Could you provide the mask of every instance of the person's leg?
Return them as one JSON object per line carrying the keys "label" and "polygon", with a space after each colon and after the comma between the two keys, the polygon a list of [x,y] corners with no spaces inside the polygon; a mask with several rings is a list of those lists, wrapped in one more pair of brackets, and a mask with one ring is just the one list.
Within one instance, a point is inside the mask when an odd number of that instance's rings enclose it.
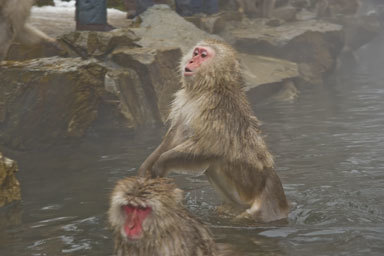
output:
{"label": "person's leg", "polygon": [[76,0],[76,20],[77,30],[89,30],[108,31],[113,29],[113,27],[107,24],[107,9],[106,0]]}
{"label": "person's leg", "polygon": [[213,14],[218,12],[219,11],[218,4],[218,0],[205,0],[206,4],[205,5],[205,13],[209,14]]}

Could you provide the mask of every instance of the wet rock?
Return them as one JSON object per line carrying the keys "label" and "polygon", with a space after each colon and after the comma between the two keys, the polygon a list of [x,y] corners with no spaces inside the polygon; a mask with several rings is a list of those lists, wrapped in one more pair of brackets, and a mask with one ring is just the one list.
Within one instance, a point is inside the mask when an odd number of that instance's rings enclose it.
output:
{"label": "wet rock", "polygon": [[355,51],[371,41],[376,37],[382,32],[382,27],[380,23],[379,17],[374,14],[373,15],[355,16],[345,16],[337,20],[338,23],[344,26],[345,30],[345,38],[346,36],[345,46],[346,50]]}
{"label": "wet rock", "polygon": [[83,31],[77,31],[66,34],[61,37],[60,40],[62,42],[63,46],[70,56],[79,56],[84,58],[95,57],[100,57],[105,56],[112,52],[116,47],[137,47],[136,41],[139,39],[132,30],[126,29],[116,29],[109,32]]}
{"label": "wet rock", "polygon": [[10,60],[19,61],[38,58],[42,58],[56,56],[62,56],[64,57],[69,55],[64,49],[66,48],[60,46],[60,41],[59,46],[55,46],[51,44],[45,43],[44,44],[26,45],[16,42],[11,45],[7,54],[6,60]]}
{"label": "wet rock", "polygon": [[[180,48],[161,48],[157,49],[147,48],[121,48],[114,51],[111,55],[111,60],[123,67],[128,68],[127,73],[124,72],[119,75],[118,86],[120,93],[120,97],[123,109],[129,109],[137,124],[150,123],[164,121],[168,117],[170,102],[172,101],[174,93],[180,88],[180,81],[178,71],[178,64],[181,57],[181,52]],[[134,69],[136,74],[131,74]],[[121,76],[127,78],[123,80]]]}
{"label": "wet rock", "polygon": [[282,58],[298,63],[301,75],[304,80],[311,83],[321,83],[323,75],[330,71],[334,68],[336,60],[344,44],[344,35],[342,26],[323,21],[310,20],[287,23],[277,27],[270,27],[266,26],[261,22],[256,20],[244,27],[233,30],[226,34],[227,40],[233,43],[239,51],[256,54],[275,57]]}
{"label": "wet rock", "polygon": [[[212,35],[198,28],[192,23],[187,21],[168,8],[163,6],[154,6],[142,14],[143,21],[139,28],[133,29],[137,35],[142,38],[137,42],[144,47],[149,48],[161,48],[165,46],[174,47],[179,47],[184,54],[198,42],[206,38],[215,38],[223,40],[222,38],[216,35]],[[297,76],[297,65],[288,61],[284,61],[271,58],[263,58],[255,56],[251,56],[241,55],[240,57],[243,61],[247,82],[249,88],[255,88],[260,85],[278,84],[283,81],[296,78]],[[219,23],[218,19],[222,19],[223,23],[227,24],[239,19],[234,17],[231,13],[226,14],[209,16],[200,16],[200,21],[205,17]],[[268,95],[261,92],[260,95]]]}
{"label": "wet rock", "polygon": [[295,86],[295,81],[300,77],[297,64],[289,61],[267,57],[248,54],[240,54],[240,58],[244,66],[243,68],[247,83],[246,89],[249,96],[253,99],[259,101],[265,100],[266,98],[273,97],[277,100],[282,101],[292,101],[297,95],[297,90]]}
{"label": "wet rock", "polygon": [[[334,17],[342,15],[352,15],[356,14],[358,10],[360,5],[359,0],[333,0],[331,1],[327,1],[327,5],[326,5],[319,3],[320,8],[319,6],[318,15],[320,17]],[[315,1],[319,2],[319,0]]]}
{"label": "wet rock", "polygon": [[0,151],[0,207],[13,201],[21,200],[21,194],[20,185],[15,175],[18,170],[16,162],[10,159],[3,156]]}
{"label": "wet rock", "polygon": [[99,107],[104,90],[104,78],[106,69],[94,60],[83,60],[79,58],[66,58],[52,57],[21,62],[5,62],[0,69],[0,93],[4,107],[2,120],[0,124],[0,143],[10,148],[23,149],[37,147],[41,145],[49,145],[64,138],[78,138],[82,136],[97,117]]}
{"label": "wet rock", "polygon": [[203,14],[191,16],[192,17],[184,17],[186,20],[192,23],[199,28],[211,34],[219,34],[225,30],[229,23],[241,21],[242,17],[238,12],[230,12],[226,11],[228,12],[221,12],[216,14],[210,15],[203,15]]}
{"label": "wet rock", "polygon": [[143,47],[148,48],[179,47],[185,53],[198,42],[207,38],[218,38],[217,36],[211,35],[206,32],[199,29],[192,23],[187,21],[167,6],[163,5],[155,5],[140,15],[143,21],[138,27],[132,29],[140,39],[137,43]]}

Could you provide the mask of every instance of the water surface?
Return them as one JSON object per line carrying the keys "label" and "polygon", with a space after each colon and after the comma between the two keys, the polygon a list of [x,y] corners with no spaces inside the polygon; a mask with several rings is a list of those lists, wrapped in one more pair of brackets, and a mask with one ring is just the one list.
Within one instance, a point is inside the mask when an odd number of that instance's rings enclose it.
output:
{"label": "water surface", "polygon": [[[359,65],[345,73],[337,75],[325,86],[304,86],[297,101],[290,103],[262,102],[252,103],[255,113],[263,123],[263,129],[268,144],[276,159],[277,169],[292,207],[288,223],[268,224],[256,227],[237,226],[212,214],[215,205],[219,204],[218,198],[204,177],[176,176],[177,184],[186,191],[186,202],[190,210],[208,223],[219,241],[233,244],[249,255],[384,255],[384,75],[383,68],[384,39],[380,38],[360,51]],[[0,256],[85,255],[112,255],[112,238],[106,222],[109,194],[115,182],[126,175],[134,175],[138,166],[159,142],[163,129],[156,128],[129,135],[92,136],[78,145],[58,147],[45,152],[8,152],[8,156],[18,161],[20,170],[18,176],[22,185],[22,203],[13,207],[8,207],[0,212]]]}

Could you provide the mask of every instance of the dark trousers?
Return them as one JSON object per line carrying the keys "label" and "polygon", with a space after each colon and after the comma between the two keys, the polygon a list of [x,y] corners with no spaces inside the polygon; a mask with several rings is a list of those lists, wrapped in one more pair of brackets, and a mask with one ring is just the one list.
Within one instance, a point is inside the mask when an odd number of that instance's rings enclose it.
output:
{"label": "dark trousers", "polygon": [[185,16],[190,16],[197,13],[203,13],[210,14],[217,13],[218,11],[218,0],[176,0],[176,10],[180,15]]}
{"label": "dark trousers", "polygon": [[102,25],[107,24],[107,9],[106,0],[76,0],[76,21],[81,24],[95,24]]}

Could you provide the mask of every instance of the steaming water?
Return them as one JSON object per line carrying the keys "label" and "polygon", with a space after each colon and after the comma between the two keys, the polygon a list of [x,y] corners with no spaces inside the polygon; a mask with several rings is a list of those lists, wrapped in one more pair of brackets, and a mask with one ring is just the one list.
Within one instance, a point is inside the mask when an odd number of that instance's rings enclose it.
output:
{"label": "steaming water", "polygon": [[[268,143],[276,159],[278,172],[292,206],[288,223],[268,224],[256,227],[238,226],[216,217],[212,208],[220,202],[204,177],[176,176],[177,182],[186,192],[186,202],[190,210],[208,223],[219,241],[231,243],[249,255],[384,255],[384,111],[384,74],[383,70],[384,56],[377,56],[384,53],[383,37],[361,51],[361,57],[358,68],[343,76],[338,76],[326,86],[302,88],[299,100],[293,103],[263,103],[253,104],[256,115],[264,122],[263,128]],[[85,255],[112,255],[112,237],[106,223],[106,214],[109,194],[116,180],[128,175],[134,175],[137,167],[159,142],[162,129],[151,129],[131,136],[94,137],[75,147],[62,147],[46,152],[10,153],[6,154],[19,162],[20,171],[18,175],[22,185],[23,201],[21,205],[10,207],[0,212],[0,256]]]}

